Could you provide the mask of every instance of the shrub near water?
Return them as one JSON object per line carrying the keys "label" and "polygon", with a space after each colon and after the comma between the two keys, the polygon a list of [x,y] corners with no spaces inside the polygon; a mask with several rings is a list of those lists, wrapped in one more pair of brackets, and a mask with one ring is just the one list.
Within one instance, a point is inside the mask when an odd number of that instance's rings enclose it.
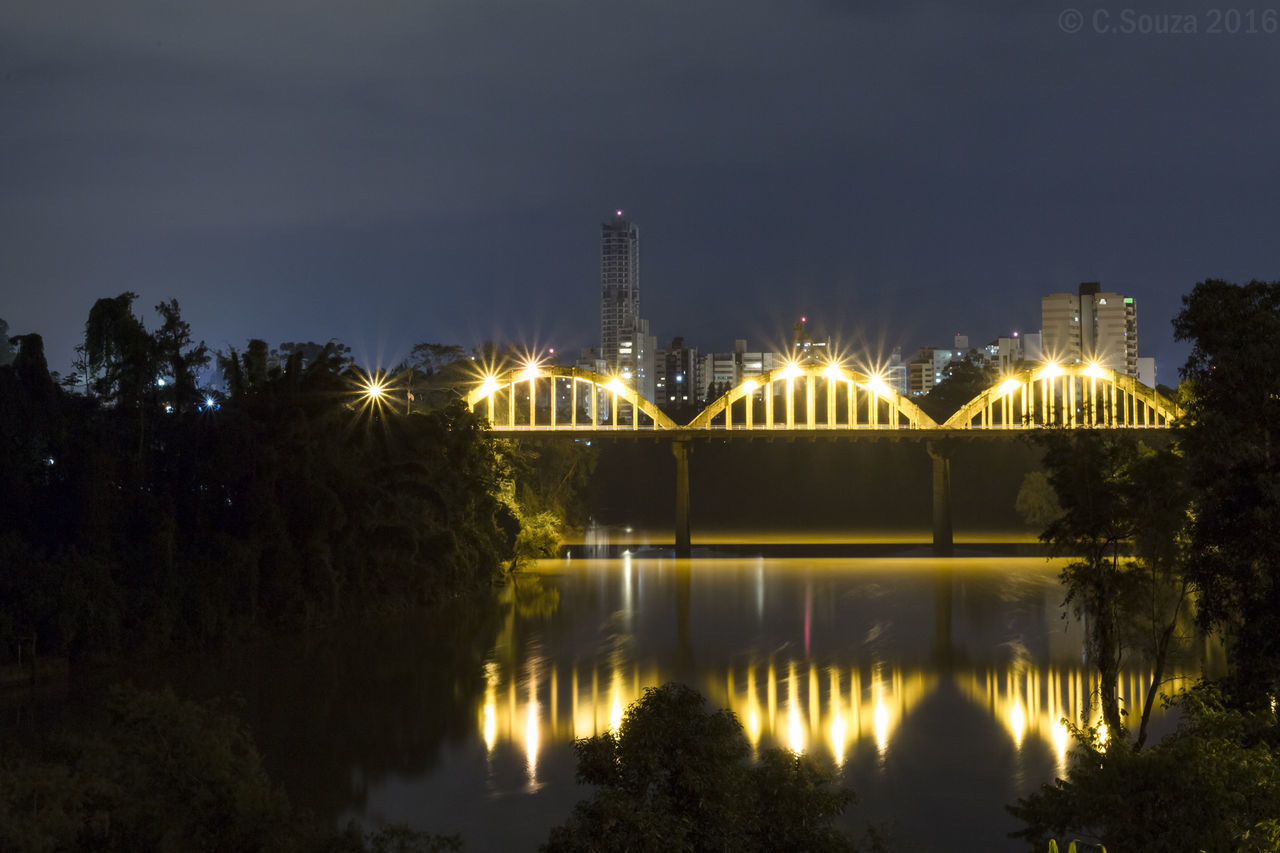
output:
{"label": "shrub near water", "polygon": [[854,797],[850,791],[833,787],[833,777],[807,757],[776,749],[767,751],[756,764],[750,761],[751,748],[735,715],[727,709],[706,713],[702,695],[685,685],[671,684],[649,689],[628,710],[618,731],[577,741],[578,781],[599,787],[595,796],[578,804],[567,822],[553,830],[542,850],[552,853],[613,849],[665,851],[853,850],[852,843],[834,823]]}

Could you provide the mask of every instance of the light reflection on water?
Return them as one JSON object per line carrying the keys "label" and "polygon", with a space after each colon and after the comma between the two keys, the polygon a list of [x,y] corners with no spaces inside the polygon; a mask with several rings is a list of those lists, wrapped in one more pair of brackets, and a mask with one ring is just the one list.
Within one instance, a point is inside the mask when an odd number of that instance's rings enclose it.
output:
{"label": "light reflection on water", "polygon": [[[896,820],[907,843],[935,847],[959,831],[978,832],[991,849],[1014,849],[1004,836],[1013,827],[1002,806],[1065,770],[1069,742],[1063,719],[1096,723],[1097,676],[1082,662],[1083,632],[1073,620],[1062,620],[1056,566],[1041,559],[771,559],[675,560],[673,559],[546,560],[510,589],[507,630],[486,665],[486,690],[475,711],[476,738],[485,754],[490,790],[512,790],[510,772],[500,781],[502,757],[522,754],[527,795],[553,784],[562,799],[584,795],[572,789],[572,741],[618,728],[625,709],[647,689],[675,679],[690,684],[737,715],[753,748],[779,745],[833,762],[859,794],[853,830],[870,820]],[[1130,667],[1121,674],[1120,691],[1134,718],[1151,673]],[[1167,693],[1198,673],[1199,663],[1189,654],[1176,662]],[[529,848],[545,837],[545,828],[531,828]],[[553,811],[543,817],[548,827],[568,815]],[[543,758],[561,756],[548,770]]]}
{"label": "light reflection on water", "polygon": [[[895,732],[939,683],[938,673],[873,666],[869,672],[820,662],[788,660],[784,665],[753,663],[740,672],[710,673],[696,686],[714,703],[736,713],[753,748],[765,743],[785,746],[795,752],[819,754],[840,766],[860,743],[872,743],[882,758],[888,751]],[[537,788],[537,753],[545,741],[568,741],[618,730],[626,707],[639,698],[645,688],[658,686],[668,680],[656,666],[643,670],[634,662],[629,667],[585,672],[573,665],[565,672],[553,667],[518,680],[498,671],[489,685],[477,721],[488,751],[502,744],[514,745],[525,753],[531,791]],[[1088,699],[1098,691],[1097,673],[1089,670],[1011,666],[1002,670],[956,671],[949,676],[962,694],[1000,725],[1016,750],[1032,738],[1053,752],[1058,773],[1065,771],[1069,739],[1065,720],[1098,724],[1099,712]],[[1140,700],[1151,672],[1127,671],[1119,684],[1122,704]],[[1172,673],[1164,690],[1174,692],[1194,677],[1187,672]],[[520,699],[521,681],[528,694]]]}

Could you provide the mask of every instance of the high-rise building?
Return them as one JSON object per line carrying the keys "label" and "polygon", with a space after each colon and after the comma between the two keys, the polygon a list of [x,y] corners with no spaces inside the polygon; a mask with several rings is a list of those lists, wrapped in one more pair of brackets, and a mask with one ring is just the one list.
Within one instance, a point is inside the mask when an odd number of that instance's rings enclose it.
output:
{"label": "high-rise building", "polygon": [[[740,384],[746,379],[758,377],[781,366],[788,359],[781,354],[763,351],[748,351],[746,339],[736,339],[733,352],[709,353],[703,356],[703,379],[706,384],[704,396],[708,402]],[[758,399],[763,399],[763,391],[758,388],[756,395]]]}
{"label": "high-rise building", "polygon": [[655,402],[661,406],[699,406],[705,402],[706,385],[703,375],[703,362],[699,357],[697,348],[686,346],[682,337],[675,337],[669,347],[658,351],[655,363]]}
{"label": "high-rise building", "polygon": [[1080,283],[1077,294],[1065,293],[1051,294],[1042,298],[1042,346],[1045,357],[1063,363],[1095,362],[1100,365],[1134,377],[1138,375],[1136,304],[1133,298],[1102,291],[1099,282]]}
{"label": "high-rise building", "polygon": [[808,363],[825,361],[830,355],[830,337],[815,337],[806,329],[807,317],[802,317],[793,324],[790,358],[799,363]]}
{"label": "high-rise building", "polygon": [[985,361],[994,368],[999,376],[1011,373],[1024,358],[1023,338],[1015,331],[1011,336],[1001,336],[990,342],[982,351]]}
{"label": "high-rise building", "polygon": [[639,314],[639,232],[637,226],[625,218],[622,211],[618,209],[611,222],[601,223],[601,341],[600,354],[609,372],[621,373],[619,348],[626,328],[634,335]]}
{"label": "high-rise building", "polygon": [[913,396],[921,396],[927,394],[945,378],[948,365],[955,359],[962,359],[967,355],[965,350],[934,347],[922,347],[907,366],[908,375],[907,382],[909,393]]}
{"label": "high-rise building", "polygon": [[888,364],[884,368],[882,377],[886,384],[902,395],[907,395],[910,388],[908,364],[903,362],[902,357],[901,347],[894,347],[891,353]]}
{"label": "high-rise building", "polygon": [[633,388],[645,399],[653,400],[655,396],[655,377],[656,337],[650,334],[648,320],[633,316],[625,318],[618,332],[618,347],[616,361],[610,368],[611,372]]}

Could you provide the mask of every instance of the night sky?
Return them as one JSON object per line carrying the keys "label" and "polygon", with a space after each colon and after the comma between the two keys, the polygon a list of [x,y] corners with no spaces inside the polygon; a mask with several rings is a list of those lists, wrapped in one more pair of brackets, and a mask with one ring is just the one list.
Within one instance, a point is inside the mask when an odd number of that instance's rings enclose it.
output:
{"label": "night sky", "polygon": [[[419,341],[474,345],[488,338],[571,352],[599,341],[599,225],[620,207],[641,227],[641,310],[663,346],[675,334],[705,350],[730,350],[734,338],[779,346],[800,313],[859,359],[949,342],[958,330],[975,345],[1011,331],[1038,331],[1040,297],[1090,279],[1138,300],[1140,355],[1156,356],[1160,382],[1173,383],[1186,351],[1169,330],[1181,296],[1204,277],[1280,279],[1280,38],[1261,15],[1234,20],[1197,12],[1197,34],[1126,34],[1125,6],[1080,5],[1081,20],[1049,2],[926,3],[799,0],[381,0],[367,1],[10,0],[0,8],[0,307],[12,334],[43,333],[51,367],[66,371],[93,301],[131,289],[150,329],[156,302],[177,297],[196,337],[224,350],[258,336],[270,342],[338,338],[369,363],[393,364]],[[1154,29],[1197,3],[1131,4]]]}

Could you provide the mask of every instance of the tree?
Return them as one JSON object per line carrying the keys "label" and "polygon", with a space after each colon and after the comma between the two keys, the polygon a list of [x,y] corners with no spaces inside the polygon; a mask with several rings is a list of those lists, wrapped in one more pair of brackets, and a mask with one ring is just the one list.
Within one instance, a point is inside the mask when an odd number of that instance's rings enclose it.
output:
{"label": "tree", "polygon": [[1015,509],[1029,526],[1043,530],[1061,515],[1062,510],[1048,477],[1043,471],[1031,471],[1024,478],[1016,498]]}
{"label": "tree", "polygon": [[1222,628],[1228,635],[1233,697],[1251,708],[1266,705],[1280,692],[1280,510],[1280,374],[1280,282],[1254,282],[1241,286],[1211,279],[1195,285],[1174,322],[1175,338],[1194,344],[1183,374],[1186,396],[1182,442],[1195,495],[1195,514],[1188,571],[1199,597],[1199,618],[1204,626]]}
{"label": "tree", "polygon": [[86,324],[85,349],[89,370],[94,377],[93,388],[98,395],[112,402],[119,408],[132,408],[141,404],[146,389],[154,382],[155,376],[152,340],[139,320],[132,312],[132,304],[138,294],[126,292],[114,298],[98,299],[91,309]]}
{"label": "tree", "polygon": [[945,369],[943,380],[932,388],[919,402],[920,407],[937,423],[942,423],[978,395],[995,383],[997,376],[995,368],[976,350],[971,350],[964,358],[952,358]]}
{"label": "tree", "polygon": [[1135,751],[1122,744],[1102,745],[1086,737],[1072,754],[1070,777],[1045,786],[1008,809],[1027,826],[1012,835],[1026,838],[1042,851],[1051,837],[1075,838],[1105,845],[1110,850],[1140,850],[1155,853],[1181,853],[1185,851],[1277,851],[1280,845],[1276,815],[1280,814],[1280,741],[1272,713],[1230,710],[1214,687],[1206,685],[1185,693],[1174,703],[1182,714],[1177,731],[1149,750]]}
{"label": "tree", "polygon": [[435,836],[395,824],[366,835],[354,825],[339,833],[293,806],[267,776],[256,746],[241,721],[223,711],[179,698],[170,690],[146,691],[114,687],[108,701],[110,724],[102,733],[87,736],[55,735],[44,756],[8,755],[0,767],[0,849],[38,852],[79,851],[134,853],[138,851],[272,851],[276,853],[441,853],[463,849],[458,836]]}
{"label": "tree", "polygon": [[132,850],[218,850],[279,849],[290,839],[287,801],[268,781],[258,754],[242,725],[231,717],[179,699],[171,691],[143,692],[116,688],[109,702],[111,723],[105,734],[85,739],[66,739],[47,764],[31,764],[6,772],[2,787],[25,796],[0,797],[0,845],[7,849]]}
{"label": "tree", "polygon": [[458,345],[448,345],[432,343],[419,343],[413,347],[409,362],[411,367],[422,372],[427,378],[431,377],[460,361],[468,360],[465,349]]}
{"label": "tree", "polygon": [[1093,431],[1053,431],[1043,437],[1045,476],[1055,499],[1040,493],[1030,477],[1019,496],[1019,506],[1048,520],[1041,536],[1053,555],[1073,558],[1060,574],[1068,603],[1085,623],[1089,660],[1098,668],[1100,703],[1109,738],[1124,740],[1126,709],[1121,708],[1115,686],[1127,649],[1137,649],[1151,665],[1154,673],[1143,700],[1135,748],[1145,745],[1148,725],[1188,597],[1188,583],[1184,572],[1190,497],[1181,456],[1173,449],[1152,450],[1130,436]]}
{"label": "tree", "polygon": [[1078,618],[1084,616],[1087,626],[1087,652],[1098,672],[1102,718],[1113,737],[1124,731],[1116,688],[1122,656],[1121,636],[1122,606],[1129,580],[1121,565],[1122,548],[1131,532],[1124,510],[1121,486],[1123,464],[1133,445],[1091,431],[1066,434],[1056,433],[1046,436],[1044,464],[1062,511],[1040,535],[1053,556],[1073,557],[1060,575],[1067,594],[1064,603],[1073,607]]}
{"label": "tree", "polygon": [[9,327],[7,322],[2,318],[0,318],[0,367],[4,366],[10,363],[14,357],[14,353],[8,333]]}
{"label": "tree", "polygon": [[1156,702],[1168,659],[1188,608],[1190,582],[1186,571],[1191,517],[1190,513],[1191,495],[1186,476],[1185,459],[1176,447],[1152,450],[1139,443],[1136,456],[1131,457],[1125,469],[1121,489],[1123,505],[1131,527],[1131,543],[1134,559],[1126,561],[1126,570],[1132,576],[1134,597],[1129,601],[1134,617],[1129,621],[1137,635],[1136,644],[1147,656],[1152,667],[1152,674],[1143,703],[1135,747],[1140,750],[1146,743],[1151,712]]}
{"label": "tree", "polygon": [[410,356],[395,373],[405,373],[404,383],[408,386],[407,393],[412,409],[436,409],[447,405],[450,400],[462,395],[461,389],[477,380],[475,364],[462,346],[431,343],[419,343],[413,347]]}
{"label": "tree", "polygon": [[850,791],[833,788],[831,776],[806,757],[770,749],[756,765],[749,761],[751,749],[735,715],[726,710],[704,712],[704,698],[694,689],[675,683],[648,689],[628,710],[619,730],[576,742],[579,782],[597,786],[595,797],[580,802],[567,822],[553,829],[544,851],[581,851],[611,849],[643,851],[798,850],[828,851],[853,849],[849,840],[833,823],[852,799]]}
{"label": "tree", "polygon": [[173,410],[180,412],[188,411],[198,404],[200,397],[197,381],[197,373],[208,365],[210,358],[209,350],[203,341],[198,344],[192,344],[189,324],[182,319],[177,299],[157,304],[156,310],[164,321],[154,336],[155,357],[160,371],[167,375],[166,392],[165,397]]}

